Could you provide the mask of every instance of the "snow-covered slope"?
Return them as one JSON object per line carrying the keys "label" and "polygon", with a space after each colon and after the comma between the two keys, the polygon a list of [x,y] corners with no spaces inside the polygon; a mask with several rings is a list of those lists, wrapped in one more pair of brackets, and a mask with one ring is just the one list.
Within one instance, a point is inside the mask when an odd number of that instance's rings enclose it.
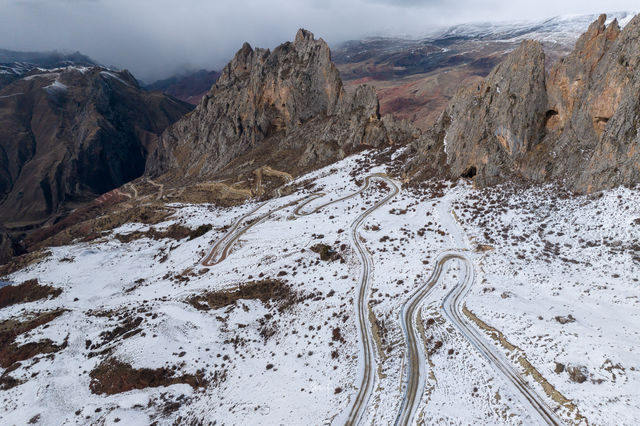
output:
{"label": "snow-covered slope", "polygon": [[[527,39],[532,39],[542,41],[572,44],[599,15],[590,15],[569,15],[559,16],[539,21],[505,22],[493,22],[458,25],[431,33],[424,36],[425,39],[441,43],[446,41],[462,39],[480,41],[517,41]],[[607,14],[607,24],[617,18],[621,28],[625,26],[638,12],[613,12]]]}
{"label": "snow-covered slope", "polygon": [[[640,190],[620,189],[593,196],[572,197],[551,187],[525,189],[507,186],[479,192],[464,182],[428,182],[418,188],[403,188],[384,205],[379,205],[400,183],[383,175],[372,176],[367,187],[364,177],[387,170],[364,152],[289,183],[291,194],[227,209],[205,204],[172,204],[173,216],[149,232],[149,225],[129,223],[94,241],[50,248],[50,256],[7,277],[14,285],[36,278],[53,296],[0,308],[0,332],[37,317],[43,323],[15,337],[0,353],[2,383],[0,417],[2,424],[113,424],[179,424],[195,422],[226,424],[343,424],[361,400],[360,424],[392,424],[407,400],[407,344],[400,320],[404,307],[418,290],[426,291],[408,327],[415,331],[421,384],[410,423],[441,424],[539,424],[539,412],[523,394],[536,394],[561,422],[569,424],[636,424],[640,417],[640,365],[638,361],[640,249],[635,237],[640,227]],[[448,298],[468,276],[471,290],[451,305],[486,347],[480,349],[445,313]],[[497,366],[496,356],[525,383],[521,388]],[[362,382],[369,372],[373,380],[370,392],[362,394]],[[179,234],[177,225],[194,230],[201,226],[204,233]],[[443,267],[439,279],[428,286],[436,265]],[[457,252],[459,257],[442,261],[442,253]]]}
{"label": "snow-covered slope", "polygon": [[22,52],[0,49],[0,89],[13,81],[22,77],[35,70],[50,70],[56,68],[63,68],[75,66],[80,67],[92,67],[98,64],[86,56],[79,53],[66,54],[57,52]]}

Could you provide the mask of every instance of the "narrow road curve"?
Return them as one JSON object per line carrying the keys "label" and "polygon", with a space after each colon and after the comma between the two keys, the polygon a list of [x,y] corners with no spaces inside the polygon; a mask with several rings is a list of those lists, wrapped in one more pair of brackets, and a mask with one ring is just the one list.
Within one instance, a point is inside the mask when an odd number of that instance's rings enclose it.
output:
{"label": "narrow road curve", "polygon": [[162,198],[164,190],[164,184],[161,184],[157,183],[151,179],[150,178],[146,178],[146,181],[150,184],[154,186],[159,188],[158,192],[156,196],[156,200],[160,200]]}
{"label": "narrow road curve", "polygon": [[361,381],[358,393],[351,407],[345,425],[358,425],[366,409],[373,390],[376,369],[374,344],[368,312],[369,290],[369,280],[372,262],[370,255],[360,240],[358,231],[363,222],[375,211],[384,205],[399,193],[399,188],[392,180],[382,174],[367,176],[364,188],[359,191],[354,195],[363,191],[370,186],[371,178],[381,178],[391,187],[391,191],[382,199],[358,216],[351,226],[351,237],[362,262],[362,269],[356,305],[357,318],[356,322],[361,343],[359,376]]}
{"label": "narrow road curve", "polygon": [[308,211],[302,210],[311,202],[326,195],[322,192],[313,193],[269,211],[243,227],[241,227],[245,220],[262,208],[266,202],[259,205],[241,217],[213,247],[208,256],[200,263],[204,266],[213,266],[225,260],[233,244],[247,231],[252,227],[265,220],[275,212],[296,204],[300,204],[294,211],[294,215],[299,217],[310,215],[332,204],[354,197],[368,189],[371,185],[372,179],[382,179],[391,187],[391,191],[382,199],[360,214],[351,225],[351,237],[362,262],[362,269],[356,304],[357,319],[356,323],[361,343],[359,366],[360,386],[357,395],[349,409],[346,425],[354,425],[359,423],[365,411],[373,389],[376,369],[374,343],[368,313],[369,280],[372,262],[369,254],[360,240],[358,232],[361,225],[372,213],[384,205],[399,193],[399,187],[383,173],[375,173],[367,176],[362,188],[350,194],[320,205]]}
{"label": "narrow road curve", "polygon": [[[218,240],[209,253],[201,262],[203,266],[208,267],[213,266],[225,260],[236,241],[245,233],[254,226],[265,220],[275,212],[296,204],[300,204],[294,211],[294,216],[304,216],[312,214],[327,206],[353,197],[365,191],[370,185],[370,179],[378,177],[387,179],[384,174],[377,173],[367,176],[365,180],[365,185],[357,191],[340,198],[331,201],[321,205],[308,212],[304,212],[301,210],[311,202],[326,195],[322,192],[313,193],[269,211],[258,218],[240,229],[240,225],[247,219],[263,207],[267,202],[262,203],[238,219],[235,223],[220,240]],[[281,187],[276,190],[277,197],[281,196]]]}
{"label": "narrow road curve", "polygon": [[299,216],[306,216],[315,213],[328,206],[342,201],[356,196],[367,190],[370,187],[371,179],[376,178],[382,179],[393,186],[397,190],[397,186],[383,173],[375,173],[365,177],[365,182],[361,189],[347,195],[325,203],[318,206],[309,211],[302,211],[307,205],[315,200],[326,196],[326,193],[322,192],[317,192],[310,195],[308,199],[299,205],[294,211],[294,215]]}
{"label": "narrow road curve", "polygon": [[424,391],[425,371],[427,363],[423,347],[419,342],[415,328],[415,324],[417,320],[417,310],[439,280],[444,266],[447,261],[457,257],[452,253],[443,253],[436,260],[436,265],[426,283],[418,289],[404,305],[400,315],[401,326],[405,339],[405,344],[408,348],[406,368],[406,377],[403,378],[404,391],[401,407],[395,422],[396,425],[409,425],[413,418],[418,407]]}
{"label": "narrow road curve", "polygon": [[239,232],[236,232],[240,226],[248,217],[252,215],[267,203],[260,204],[238,219],[220,240],[218,240],[211,250],[209,254],[202,260],[201,264],[206,267],[213,266],[221,262],[226,258],[231,247],[241,234],[245,232],[249,227],[243,229]]}
{"label": "narrow road curve", "polygon": [[493,365],[495,370],[502,374],[506,381],[511,384],[516,394],[521,396],[521,401],[525,407],[530,406],[533,419],[538,418],[536,423],[542,423],[552,425],[559,425],[563,424],[552,409],[548,406],[541,396],[530,387],[507,359],[502,352],[486,341],[483,335],[471,324],[462,311],[464,299],[469,292],[475,278],[473,264],[470,258],[464,253],[459,253],[457,257],[462,267],[463,275],[462,281],[449,292],[443,301],[443,310],[446,316],[474,347]]}
{"label": "narrow road curve", "polygon": [[458,330],[489,362],[497,372],[501,374],[519,397],[524,407],[530,407],[533,419],[539,424],[559,425],[563,424],[554,412],[520,375],[507,359],[502,352],[486,341],[481,332],[477,331],[463,313],[463,302],[475,279],[472,259],[464,252],[460,251],[449,251],[438,256],[434,270],[427,281],[404,305],[401,316],[401,324],[408,350],[408,360],[406,368],[405,391],[400,411],[396,419],[395,425],[407,425],[411,423],[422,398],[424,383],[426,359],[415,330],[416,311],[441,277],[444,265],[451,260],[458,260],[462,267],[462,276],[458,284],[445,296],[442,307],[445,315]]}

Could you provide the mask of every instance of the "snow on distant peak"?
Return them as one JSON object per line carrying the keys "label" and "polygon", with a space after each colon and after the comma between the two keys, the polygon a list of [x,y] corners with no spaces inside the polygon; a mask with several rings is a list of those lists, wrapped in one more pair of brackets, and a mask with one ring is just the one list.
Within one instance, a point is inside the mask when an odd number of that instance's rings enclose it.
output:
{"label": "snow on distant peak", "polygon": [[43,88],[47,93],[51,95],[55,94],[59,94],[66,91],[68,88],[66,85],[57,80],[56,80],[51,84]]}
{"label": "snow on distant peak", "polygon": [[103,78],[111,78],[117,80],[123,84],[129,87],[131,87],[132,86],[117,75],[112,72],[108,71],[101,71],[100,74]]}
{"label": "snow on distant peak", "polygon": [[[609,19],[612,20],[612,18],[617,18],[619,24],[621,28],[624,28],[639,12],[635,11],[637,12],[624,12],[619,14],[622,16],[615,17],[607,15]],[[608,20],[607,25],[609,22]]]}
{"label": "snow on distant peak", "polygon": [[[530,20],[511,22],[491,22],[462,24],[440,30],[426,36],[427,39],[434,39],[462,38],[501,41],[518,41],[524,39],[534,39],[542,41],[553,41],[561,43],[576,39],[581,34],[587,30],[588,26],[598,18],[600,14],[588,14],[586,15],[564,15],[541,20]],[[638,12],[627,11],[607,13],[607,24],[616,19],[623,28]]]}
{"label": "snow on distant peak", "polygon": [[33,74],[23,78],[25,81],[29,81],[38,78],[54,78],[56,79],[61,75],[58,73],[44,72],[46,73]]}

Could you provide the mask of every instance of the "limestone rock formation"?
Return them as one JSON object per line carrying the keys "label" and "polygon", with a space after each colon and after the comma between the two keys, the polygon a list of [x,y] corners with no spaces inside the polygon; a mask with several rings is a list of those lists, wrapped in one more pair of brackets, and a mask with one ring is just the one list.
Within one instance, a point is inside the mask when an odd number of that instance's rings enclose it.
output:
{"label": "limestone rock formation", "polygon": [[364,86],[358,88],[351,94],[345,93],[338,71],[332,62],[329,47],[322,39],[316,40],[311,32],[299,29],[294,42],[283,43],[272,51],[244,45],[225,68],[216,83],[194,111],[172,126],[164,133],[156,150],[147,164],[146,173],[152,176],[167,175],[197,179],[214,176],[237,176],[265,165],[294,174],[328,163],[364,146],[380,146],[407,140],[412,137],[412,128],[389,123],[380,117],[377,97],[373,88]]}
{"label": "limestone rock formation", "polygon": [[575,191],[587,192],[619,185],[633,185],[640,182],[640,136],[637,130],[640,119],[640,16],[636,16],[621,32],[616,20],[605,26],[606,16],[602,14],[579,39],[573,52],[556,63],[546,76],[544,52],[538,42],[526,41],[488,75],[482,84],[459,91],[431,131],[411,147],[414,158],[406,169],[408,176],[419,175],[422,168],[444,169],[450,177],[473,177],[476,184],[482,186],[498,183],[517,176],[537,182],[554,180],[562,182]]}
{"label": "limestone rock formation", "polygon": [[189,105],[160,94],[150,94],[140,89],[136,80],[127,71],[117,72],[98,67],[67,67],[46,71],[36,69],[0,90],[0,227],[22,230],[37,226],[63,212],[140,176],[144,170],[147,152],[153,150],[159,133],[192,109]]}

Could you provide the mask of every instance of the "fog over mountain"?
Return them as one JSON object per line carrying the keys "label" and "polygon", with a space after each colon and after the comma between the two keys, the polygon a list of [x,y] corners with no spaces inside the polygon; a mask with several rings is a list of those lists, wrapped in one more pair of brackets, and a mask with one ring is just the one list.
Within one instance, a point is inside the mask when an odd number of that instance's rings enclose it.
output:
{"label": "fog over mountain", "polygon": [[537,2],[494,0],[471,1],[417,0],[277,0],[268,1],[248,0],[221,1],[185,0],[178,2],[163,0],[142,0],[133,2],[122,0],[0,0],[0,32],[1,48],[17,50],[49,50],[80,51],[107,65],[129,68],[136,76],[148,82],[188,69],[219,68],[225,64],[245,40],[256,46],[273,47],[301,27],[308,28],[334,45],[345,40],[383,33],[424,34],[436,28],[465,22],[536,19],[571,13],[572,14],[635,9],[636,2],[629,0],[617,0],[606,2],[569,0],[562,2],[543,0]]}

